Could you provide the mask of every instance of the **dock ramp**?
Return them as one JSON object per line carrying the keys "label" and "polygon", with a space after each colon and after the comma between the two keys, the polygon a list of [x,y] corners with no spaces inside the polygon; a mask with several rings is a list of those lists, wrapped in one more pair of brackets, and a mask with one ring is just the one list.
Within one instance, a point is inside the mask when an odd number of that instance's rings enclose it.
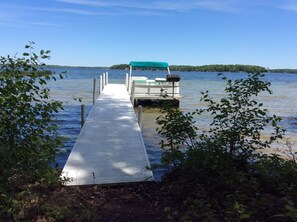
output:
{"label": "dock ramp", "polygon": [[150,165],[138,122],[125,85],[119,84],[108,84],[101,93],[91,111],[81,131],[62,172],[62,176],[66,176],[72,179],[65,184],[68,185],[112,184],[147,181],[153,181],[154,177],[152,171],[147,169]]}

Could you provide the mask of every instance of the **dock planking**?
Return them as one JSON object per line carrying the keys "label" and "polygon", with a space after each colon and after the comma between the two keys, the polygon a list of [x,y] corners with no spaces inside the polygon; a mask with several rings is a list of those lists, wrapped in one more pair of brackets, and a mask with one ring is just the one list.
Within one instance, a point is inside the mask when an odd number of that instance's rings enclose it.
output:
{"label": "dock planking", "polygon": [[152,171],[147,169],[150,165],[138,122],[127,91],[125,85],[119,84],[107,84],[92,109],[81,131],[62,172],[62,176],[66,176],[73,179],[65,184],[68,185],[112,184],[147,181],[153,181],[154,177]]}

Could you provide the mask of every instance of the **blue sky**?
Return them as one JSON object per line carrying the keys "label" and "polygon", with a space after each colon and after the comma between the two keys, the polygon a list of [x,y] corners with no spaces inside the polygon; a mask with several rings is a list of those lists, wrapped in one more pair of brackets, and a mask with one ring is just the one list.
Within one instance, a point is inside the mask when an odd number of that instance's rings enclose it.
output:
{"label": "blue sky", "polygon": [[30,41],[34,41],[36,50],[45,49],[51,49],[51,60],[46,63],[49,64],[83,66],[108,66],[121,63],[128,63],[132,60],[143,60],[166,61],[170,64],[181,65],[238,64],[245,64],[258,65],[271,68],[297,68],[297,0],[101,0],[0,0],[0,52],[2,56],[23,52],[24,45]]}

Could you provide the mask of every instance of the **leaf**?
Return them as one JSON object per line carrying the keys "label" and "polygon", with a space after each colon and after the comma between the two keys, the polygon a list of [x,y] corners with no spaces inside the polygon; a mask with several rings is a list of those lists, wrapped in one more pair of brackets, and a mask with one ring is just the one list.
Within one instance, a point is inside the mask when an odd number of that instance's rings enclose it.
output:
{"label": "leaf", "polygon": [[[6,58],[0,57],[1,67],[5,67],[5,71],[0,70],[0,96],[1,114],[0,135],[1,150],[1,154],[6,157],[1,159],[0,169],[1,167],[0,181],[4,181],[5,183],[0,182],[1,192],[9,193],[13,199],[18,195],[18,198],[23,198],[23,193],[11,192],[11,190],[17,191],[21,187],[27,187],[31,184],[33,185],[58,183],[59,179],[59,175],[52,169],[50,164],[54,163],[55,157],[55,149],[62,146],[62,138],[58,136],[56,124],[53,121],[55,113],[61,108],[61,103],[47,100],[51,93],[47,87],[46,77],[42,77],[38,76],[39,68],[43,63],[39,62],[42,58],[32,51],[32,54],[25,51],[22,55],[27,58],[19,58],[8,56]],[[32,47],[33,42],[25,46],[26,49],[34,50]],[[3,205],[11,206],[11,202],[8,202]],[[15,213],[20,209],[13,209]],[[16,202],[16,206],[21,203]]]}

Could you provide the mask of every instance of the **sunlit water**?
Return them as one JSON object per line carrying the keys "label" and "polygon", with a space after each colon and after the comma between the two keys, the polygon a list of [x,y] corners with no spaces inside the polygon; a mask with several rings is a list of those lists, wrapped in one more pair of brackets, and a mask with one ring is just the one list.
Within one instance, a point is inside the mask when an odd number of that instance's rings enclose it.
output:
{"label": "sunlit water", "polygon": [[[54,82],[50,82],[49,86],[52,94],[52,98],[64,102],[64,109],[58,115],[58,123],[60,127],[60,133],[68,139],[57,158],[60,167],[63,167],[69,155],[81,128],[80,117],[80,104],[86,104],[86,114],[91,110],[92,102],[93,79],[98,78],[101,73],[109,71],[109,83],[124,83],[125,75],[127,71],[121,70],[102,70],[90,68],[68,68],[64,69],[58,68],[50,68],[57,73],[61,73],[63,71],[67,71],[67,77],[61,80],[60,79]],[[266,94],[261,95],[259,99],[271,113],[282,117],[282,126],[286,128],[286,137],[292,144],[297,144],[297,75],[291,74],[266,74],[265,80],[271,81],[272,95]],[[192,111],[197,108],[201,108],[206,106],[200,100],[200,92],[208,90],[213,98],[217,99],[224,96],[224,90],[225,82],[214,73],[181,72],[180,94],[184,97],[181,99],[180,108],[184,111]],[[145,107],[143,111],[142,133],[144,141],[151,164],[156,164],[160,162],[160,158],[162,154],[159,144],[161,138],[156,132],[156,127],[155,120],[160,114],[159,108],[149,108]],[[135,71],[134,76],[146,76],[153,79],[157,77],[165,77],[167,73],[156,71]],[[201,129],[207,129],[211,120],[207,116],[197,117],[197,126]],[[228,77],[234,79],[245,77],[245,74],[237,73],[224,73]],[[154,174],[162,174],[162,169],[156,169]],[[277,144],[276,147],[284,148],[284,144]],[[77,101],[78,98],[82,98],[82,102]],[[97,84],[96,88],[99,88]]]}

